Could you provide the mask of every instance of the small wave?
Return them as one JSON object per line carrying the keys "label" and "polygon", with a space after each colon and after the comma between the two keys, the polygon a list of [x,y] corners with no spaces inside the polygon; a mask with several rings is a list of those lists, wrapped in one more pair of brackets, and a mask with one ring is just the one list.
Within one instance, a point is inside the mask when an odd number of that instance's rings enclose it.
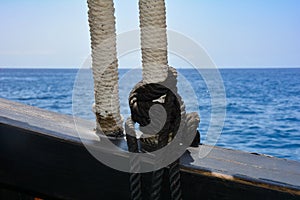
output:
{"label": "small wave", "polygon": [[261,127],[259,126],[251,126],[247,129],[254,130],[261,129]]}
{"label": "small wave", "polygon": [[251,145],[252,148],[257,149],[275,149],[282,148],[282,145],[269,143],[268,145],[266,142],[262,142],[261,144],[257,144]]}
{"label": "small wave", "polygon": [[280,147],[283,149],[296,149],[300,148],[300,144],[285,144]]}
{"label": "small wave", "polygon": [[19,97],[17,98],[13,98],[16,100],[25,101],[36,100],[36,98],[34,97]]}
{"label": "small wave", "polygon": [[255,111],[251,111],[243,110],[238,112],[241,114],[256,114],[256,112]]}

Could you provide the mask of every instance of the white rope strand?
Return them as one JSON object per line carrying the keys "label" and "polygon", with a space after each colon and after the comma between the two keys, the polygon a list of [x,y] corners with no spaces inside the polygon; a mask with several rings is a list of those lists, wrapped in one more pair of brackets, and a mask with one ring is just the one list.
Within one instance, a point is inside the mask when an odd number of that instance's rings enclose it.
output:
{"label": "white rope strand", "polygon": [[168,72],[167,49],[166,21],[166,15],[165,4],[164,0],[139,0],[140,19],[141,39],[142,56],[143,74],[143,81],[146,83],[155,83],[164,81],[167,77]]}
{"label": "white rope strand", "polygon": [[122,122],[120,112],[118,89],[118,63],[116,49],[116,33],[115,26],[114,7],[113,0],[88,0],[88,5],[89,9],[88,13],[91,38],[92,60],[92,66],[94,82],[95,100],[95,109],[97,120],[97,131],[101,131],[107,135],[114,135],[122,130]]}

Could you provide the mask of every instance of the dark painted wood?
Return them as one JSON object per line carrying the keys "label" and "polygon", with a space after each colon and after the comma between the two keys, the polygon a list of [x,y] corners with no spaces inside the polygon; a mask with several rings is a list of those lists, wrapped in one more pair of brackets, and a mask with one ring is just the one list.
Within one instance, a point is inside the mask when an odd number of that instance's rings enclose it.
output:
{"label": "dark painted wood", "polygon": [[[129,199],[129,174],[109,168],[92,157],[82,144],[77,134],[72,116],[63,115],[5,100],[0,98],[0,187],[11,189],[46,198],[69,199]],[[296,199],[300,199],[300,166],[298,162],[220,148],[202,145],[198,148],[189,148],[185,155],[181,157],[182,185],[184,199]],[[77,118],[77,127],[87,140],[96,139],[93,134],[94,123]],[[169,193],[167,178],[165,176],[163,199],[168,199]],[[198,153],[212,150],[205,158],[199,158]],[[144,183],[149,182],[149,173],[144,176]],[[142,186],[147,189],[147,183]]]}

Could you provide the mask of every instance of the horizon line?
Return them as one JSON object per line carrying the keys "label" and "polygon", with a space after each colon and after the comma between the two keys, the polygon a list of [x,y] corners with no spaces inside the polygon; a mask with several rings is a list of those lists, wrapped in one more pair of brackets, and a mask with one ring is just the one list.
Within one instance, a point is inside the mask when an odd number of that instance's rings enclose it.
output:
{"label": "horizon line", "polygon": [[[217,69],[295,69],[300,68],[300,66],[216,66]],[[0,66],[0,69],[81,69],[80,67],[68,66],[62,67],[64,66]],[[175,66],[175,69],[199,69],[197,68],[188,66],[186,67],[180,67],[176,68]],[[120,67],[117,69],[141,69],[143,68],[131,67]],[[199,68],[202,69],[214,69],[216,68],[207,67]]]}

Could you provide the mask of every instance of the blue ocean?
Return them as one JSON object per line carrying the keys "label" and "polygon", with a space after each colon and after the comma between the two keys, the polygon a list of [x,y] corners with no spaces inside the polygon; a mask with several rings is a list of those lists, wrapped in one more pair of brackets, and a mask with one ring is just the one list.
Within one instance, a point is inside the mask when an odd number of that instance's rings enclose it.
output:
{"label": "blue ocean", "polygon": [[[240,150],[254,153],[265,154],[272,156],[300,161],[300,68],[295,68],[291,69],[219,69],[224,84],[226,96],[226,116],[221,134],[216,145],[227,148]],[[73,98],[74,84],[78,78],[78,69],[2,69],[0,71],[0,97],[45,109],[52,111],[70,115],[75,114],[80,116],[80,117],[93,120],[94,117],[92,111],[88,109],[83,112],[74,112]],[[199,129],[201,133],[201,142],[206,143],[206,135],[211,118],[211,96],[205,82],[195,69],[178,69],[179,73],[189,85],[192,91],[183,86],[179,87],[180,94],[186,103],[188,112],[193,111],[197,111],[201,118]],[[121,114],[128,115],[128,111],[127,102],[128,92],[122,92],[124,88],[129,87],[126,80],[120,80],[120,84]],[[120,69],[119,73],[121,78],[129,71],[125,69]],[[91,93],[87,96],[92,105],[93,99]],[[140,79],[141,75],[137,72],[136,79]],[[87,87],[92,88],[90,81]],[[85,91],[84,84],[81,89]],[[87,72],[87,76],[90,76],[90,72]]]}

